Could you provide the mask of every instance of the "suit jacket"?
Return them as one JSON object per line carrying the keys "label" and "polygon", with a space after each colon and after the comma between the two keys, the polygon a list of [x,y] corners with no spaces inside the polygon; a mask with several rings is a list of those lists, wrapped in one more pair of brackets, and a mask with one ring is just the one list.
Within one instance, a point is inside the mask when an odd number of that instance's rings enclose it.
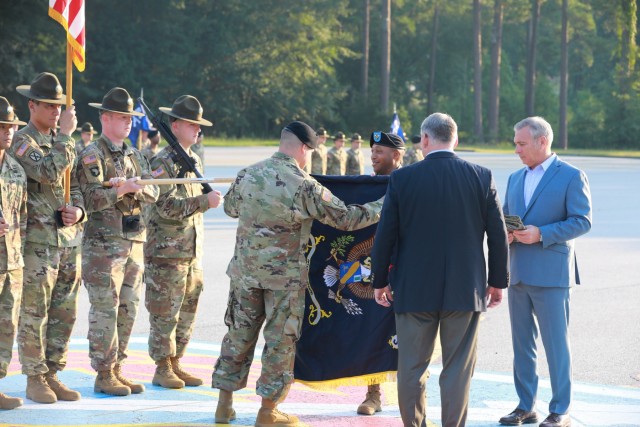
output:
{"label": "suit jacket", "polygon": [[534,244],[511,243],[510,251],[511,284],[521,283],[534,286],[559,287],[567,287],[575,283],[580,283],[575,259],[574,246],[576,238],[590,230],[592,221],[591,196],[588,181],[584,172],[561,160],[557,157],[545,172],[534,192],[528,205],[525,209],[524,194],[524,183],[527,167],[523,168],[513,173],[508,180],[506,195],[503,209],[505,214],[520,216],[525,225],[534,225],[539,227],[543,242]]}
{"label": "suit jacket", "polygon": [[[485,293],[487,282],[487,275],[483,241],[486,233],[488,248],[489,285],[505,289],[508,285],[508,242],[502,211],[492,175],[489,169],[467,162],[450,152],[439,152],[428,155],[423,161],[394,171],[391,175],[372,252],[373,287],[380,288],[390,284],[394,293],[394,309],[396,313],[434,311],[486,311]],[[389,265],[397,243],[397,257],[390,276]]]}

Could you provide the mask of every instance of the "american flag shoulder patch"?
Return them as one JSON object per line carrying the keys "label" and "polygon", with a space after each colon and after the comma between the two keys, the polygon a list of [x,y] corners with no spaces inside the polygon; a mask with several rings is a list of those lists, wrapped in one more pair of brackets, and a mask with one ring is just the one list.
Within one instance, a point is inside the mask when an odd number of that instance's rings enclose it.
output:
{"label": "american flag shoulder patch", "polygon": [[155,178],[164,174],[165,173],[163,167],[161,166],[151,172],[151,175]]}
{"label": "american flag shoulder patch", "polygon": [[94,154],[90,155],[88,155],[83,157],[83,163],[87,165],[95,163],[97,163],[98,160],[96,155]]}
{"label": "american flag shoulder patch", "polygon": [[16,155],[22,157],[25,153],[29,147],[29,143],[27,142],[23,142],[21,146],[16,151]]}

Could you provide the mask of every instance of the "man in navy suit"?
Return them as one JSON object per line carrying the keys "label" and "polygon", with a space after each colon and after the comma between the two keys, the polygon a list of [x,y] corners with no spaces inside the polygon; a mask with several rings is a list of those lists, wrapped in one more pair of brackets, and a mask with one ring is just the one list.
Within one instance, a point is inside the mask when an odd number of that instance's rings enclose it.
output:
{"label": "man in navy suit", "polygon": [[[463,426],[466,421],[470,383],[475,364],[478,328],[480,313],[499,304],[502,298],[502,289],[508,287],[508,242],[501,206],[490,170],[460,159],[453,151],[457,144],[457,124],[448,114],[435,113],[425,119],[421,127],[422,148],[427,157],[422,161],[397,170],[391,174],[372,253],[372,275],[376,301],[383,306],[389,306],[393,302],[396,320],[398,344],[398,392],[400,412],[405,426],[426,427],[425,384],[438,330],[441,338],[443,368],[440,378],[443,426]],[[488,250],[488,280],[483,244],[486,233]],[[395,262],[390,275],[388,270],[393,258]]]}
{"label": "man in navy suit", "polygon": [[526,166],[509,176],[504,207],[504,215],[519,215],[526,226],[524,230],[509,232],[511,284],[508,295],[514,355],[514,380],[519,402],[516,410],[498,420],[505,425],[518,425],[538,422],[535,406],[538,382],[536,338],[540,332],[548,361],[553,397],[549,403],[549,416],[541,423],[540,427],[562,427],[571,425],[569,413],[571,397],[571,356],[568,329],[570,305],[570,285],[579,282],[574,250],[575,239],[590,230],[592,213],[590,192],[587,178],[584,172],[561,160],[551,150],[553,132],[549,123],[540,117],[529,117],[514,125],[515,151]]}

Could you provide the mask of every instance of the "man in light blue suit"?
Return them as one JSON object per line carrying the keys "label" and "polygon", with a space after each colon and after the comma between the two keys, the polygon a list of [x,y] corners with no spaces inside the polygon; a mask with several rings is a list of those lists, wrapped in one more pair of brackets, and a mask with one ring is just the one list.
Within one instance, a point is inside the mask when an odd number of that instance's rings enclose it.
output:
{"label": "man in light blue suit", "polygon": [[540,332],[548,361],[552,391],[552,398],[549,404],[549,416],[541,423],[540,427],[562,427],[572,425],[569,413],[571,400],[572,374],[569,336],[570,288],[575,283],[580,284],[574,252],[575,239],[590,230],[592,221],[591,199],[588,181],[584,172],[561,160],[551,150],[553,132],[549,123],[540,117],[530,117],[515,124],[515,150],[526,167],[515,172],[509,177],[504,206],[504,215],[519,215],[527,229],[509,232],[511,285],[508,294],[514,356],[514,381],[519,400],[517,408],[511,413],[501,418],[500,423],[504,425],[519,425],[539,422],[535,407],[538,383],[536,338]]}

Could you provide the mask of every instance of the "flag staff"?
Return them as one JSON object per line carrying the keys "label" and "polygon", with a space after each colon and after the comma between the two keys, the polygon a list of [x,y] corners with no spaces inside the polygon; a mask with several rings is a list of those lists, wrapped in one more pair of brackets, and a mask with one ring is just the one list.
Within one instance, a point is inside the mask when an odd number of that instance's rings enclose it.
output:
{"label": "flag staff", "polygon": [[[72,106],[72,92],[73,60],[72,62],[73,54],[73,50],[71,45],[67,39],[66,54],[66,91],[67,95],[66,104],[67,111]],[[66,206],[69,206],[71,201],[70,198],[71,172],[72,165],[71,164],[65,169],[64,180],[64,201]]]}

